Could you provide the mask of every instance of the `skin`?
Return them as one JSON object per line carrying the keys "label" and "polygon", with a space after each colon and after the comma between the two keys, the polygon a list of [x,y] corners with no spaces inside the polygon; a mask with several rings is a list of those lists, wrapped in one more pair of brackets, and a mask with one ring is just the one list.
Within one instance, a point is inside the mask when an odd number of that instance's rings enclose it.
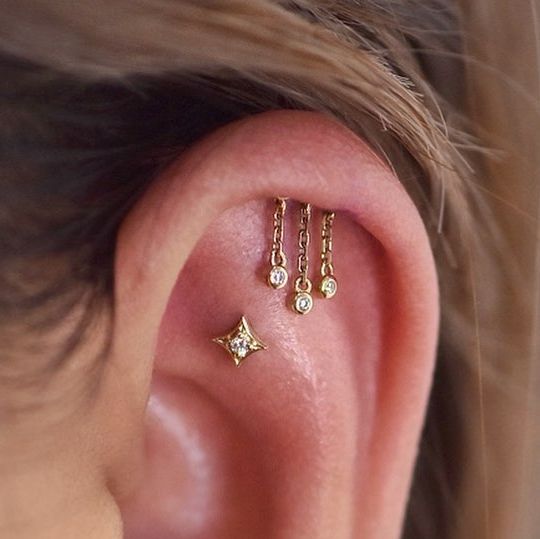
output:
{"label": "skin", "polygon": [[[420,216],[396,177],[354,134],[326,117],[311,112],[269,112],[225,127],[195,145],[155,182],[124,222],[119,235],[115,271],[116,286],[113,346],[94,396],[51,429],[39,429],[40,448],[24,433],[32,424],[11,423],[0,450],[11,459],[9,478],[0,485],[0,507],[12,507],[0,514],[0,529],[7,538],[122,537],[151,539],[227,537],[332,538],[390,539],[399,537],[431,382],[438,328],[438,289],[430,247]],[[316,299],[314,310],[303,318],[287,308],[287,291],[273,291],[264,284],[270,237],[271,199],[278,195],[337,210],[334,257],[340,290],[333,300]],[[231,330],[244,313],[269,349],[250,356],[239,369],[211,339]],[[294,272],[295,235],[298,207],[291,204],[286,222],[290,271]],[[315,218],[311,256],[313,276],[317,272],[318,224]]]}

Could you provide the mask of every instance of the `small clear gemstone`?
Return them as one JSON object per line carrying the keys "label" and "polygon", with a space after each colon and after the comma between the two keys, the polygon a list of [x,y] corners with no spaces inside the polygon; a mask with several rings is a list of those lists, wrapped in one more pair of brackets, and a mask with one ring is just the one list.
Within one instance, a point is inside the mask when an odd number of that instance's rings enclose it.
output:
{"label": "small clear gemstone", "polygon": [[239,334],[232,339],[229,344],[229,348],[234,355],[238,357],[243,358],[247,355],[250,350],[250,344],[248,339],[245,335]]}
{"label": "small clear gemstone", "polygon": [[301,293],[296,296],[295,301],[295,310],[300,313],[304,314],[310,311],[312,307],[313,303],[312,297],[307,293]]}
{"label": "small clear gemstone", "polygon": [[266,349],[265,345],[256,335],[253,331],[247,319],[243,315],[241,320],[229,334],[213,339],[213,341],[225,348],[232,357],[236,366],[240,366],[243,360],[250,355],[255,352]]}
{"label": "small clear gemstone", "polygon": [[321,291],[324,296],[328,298],[334,296],[337,291],[337,281],[331,276],[326,276],[323,280],[321,284]]}
{"label": "small clear gemstone", "polygon": [[288,276],[286,269],[282,266],[273,266],[269,274],[269,281],[271,285],[275,288],[280,288],[284,286],[287,282]]}

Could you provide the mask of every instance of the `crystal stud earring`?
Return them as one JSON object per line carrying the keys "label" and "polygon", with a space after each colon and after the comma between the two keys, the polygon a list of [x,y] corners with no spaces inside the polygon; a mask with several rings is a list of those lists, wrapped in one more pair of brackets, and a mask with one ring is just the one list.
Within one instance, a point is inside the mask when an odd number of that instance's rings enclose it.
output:
{"label": "crystal stud earring", "polygon": [[245,316],[242,316],[240,321],[231,332],[223,336],[214,338],[213,341],[223,347],[229,354],[238,368],[249,355],[255,352],[268,348],[255,333]]}

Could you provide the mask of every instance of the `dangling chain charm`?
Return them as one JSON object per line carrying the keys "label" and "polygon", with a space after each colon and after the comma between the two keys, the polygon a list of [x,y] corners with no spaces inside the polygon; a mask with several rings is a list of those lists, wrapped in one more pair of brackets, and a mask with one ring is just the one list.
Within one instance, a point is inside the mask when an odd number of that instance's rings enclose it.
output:
{"label": "dangling chain charm", "polygon": [[282,198],[275,198],[275,210],[273,216],[273,235],[272,248],[270,258],[271,267],[267,279],[268,284],[275,289],[279,289],[285,286],[288,280],[288,273],[286,268],[287,264],[287,259],[283,249],[284,223],[284,219],[286,208],[286,199]]}
{"label": "dangling chain charm", "polygon": [[321,234],[322,245],[321,252],[321,266],[320,270],[322,279],[319,284],[319,290],[324,298],[331,298],[337,293],[337,281],[334,274],[332,251],[332,242],[333,224],[335,217],[335,213],[330,211],[325,211],[323,216]]}
{"label": "dangling chain charm", "polygon": [[298,240],[299,251],[298,256],[298,263],[297,265],[299,274],[295,281],[294,289],[295,293],[292,306],[294,311],[299,314],[306,314],[313,308],[313,299],[311,294],[312,288],[312,283],[308,276],[308,264],[310,236],[309,227],[311,216],[311,205],[308,203],[302,203],[300,209],[300,226]]}

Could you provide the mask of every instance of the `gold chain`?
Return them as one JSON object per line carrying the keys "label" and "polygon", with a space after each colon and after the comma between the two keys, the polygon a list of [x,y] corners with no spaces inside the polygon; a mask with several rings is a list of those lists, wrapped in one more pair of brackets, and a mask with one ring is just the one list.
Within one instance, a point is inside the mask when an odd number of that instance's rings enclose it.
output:
{"label": "gold chain", "polygon": [[[310,227],[312,215],[312,206],[308,203],[301,203],[300,208],[300,215],[298,237],[297,276],[294,283],[294,295],[292,303],[292,308],[296,313],[304,315],[311,311],[313,304],[312,288],[313,284],[309,277],[309,250],[311,238]],[[284,221],[287,203],[285,198],[276,198],[273,216],[273,224],[272,245],[270,259],[271,267],[267,276],[267,283],[274,289],[282,289],[288,281],[287,260],[283,247],[284,235]],[[338,283],[334,275],[333,260],[333,228],[335,216],[335,212],[326,210],[323,214],[321,232],[321,279],[318,285],[319,292],[326,298],[332,298],[337,292]]]}
{"label": "gold chain", "polygon": [[283,224],[286,207],[286,199],[282,198],[275,198],[275,208],[273,216],[273,238],[271,255],[270,259],[272,266],[286,266],[287,261],[286,256],[283,250],[283,245],[284,229]]}
{"label": "gold chain", "polygon": [[298,264],[297,264],[299,275],[295,283],[295,287],[297,291],[301,291],[310,292],[312,285],[308,276],[309,254],[310,234],[309,229],[309,225],[311,218],[311,204],[307,203],[302,203],[300,210],[300,226],[298,240],[299,251],[298,256]]}
{"label": "gold chain", "polygon": [[333,245],[332,238],[332,229],[335,216],[335,212],[325,211],[324,213],[322,227],[322,238],[321,261],[321,276],[333,275],[334,271],[333,264],[333,256],[332,249]]}
{"label": "gold chain", "polygon": [[321,237],[321,267],[320,269],[322,278],[319,284],[319,290],[324,298],[333,298],[337,292],[338,287],[338,283],[334,275],[333,258],[333,226],[335,217],[335,213],[331,211],[325,211],[323,215]]}

